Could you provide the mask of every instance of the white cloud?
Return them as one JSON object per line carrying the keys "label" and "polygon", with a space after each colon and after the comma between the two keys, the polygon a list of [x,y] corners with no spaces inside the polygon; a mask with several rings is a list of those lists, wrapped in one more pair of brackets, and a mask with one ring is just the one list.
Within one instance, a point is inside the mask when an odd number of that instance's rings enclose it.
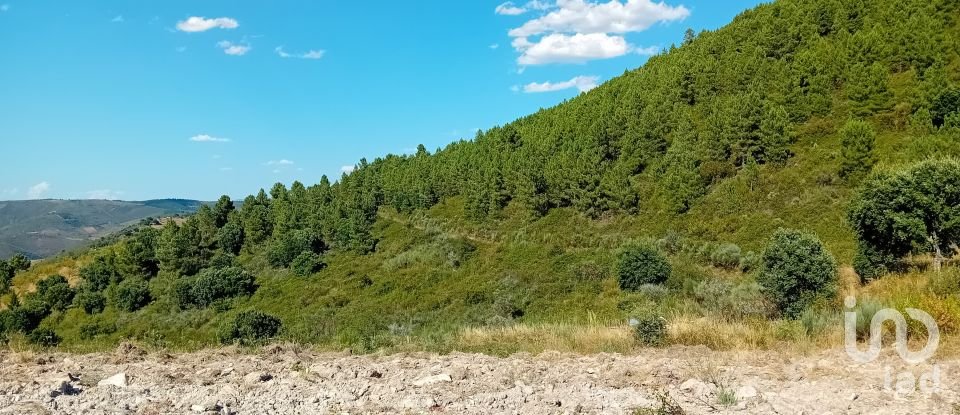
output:
{"label": "white cloud", "polygon": [[217,43],[217,46],[223,49],[224,53],[228,55],[235,56],[242,56],[249,52],[253,48],[246,44],[238,44],[228,41],[222,41]]}
{"label": "white cloud", "polygon": [[501,4],[495,8],[495,13],[502,15],[519,15],[527,12],[527,9],[520,7],[515,6],[512,2],[506,2]]}
{"label": "white cloud", "polygon": [[27,199],[39,199],[48,192],[51,186],[48,182],[44,181],[42,182],[30,187],[27,191]]}
{"label": "white cloud", "polygon": [[8,4],[3,4],[1,5],[0,6],[0,12],[5,12],[10,10],[10,5]]}
{"label": "white cloud", "polygon": [[489,48],[493,50],[494,50],[498,49],[500,45],[495,43],[490,45],[489,44]]}
{"label": "white cloud", "polygon": [[272,160],[267,162],[266,165],[271,166],[286,166],[293,165],[296,163],[292,161],[287,159],[282,159],[280,160]]}
{"label": "white cloud", "polygon": [[111,19],[111,22],[117,23],[121,23],[125,21],[123,16],[122,15],[118,15]]}
{"label": "white cloud", "polygon": [[649,46],[651,47],[639,48],[634,49],[634,52],[640,55],[655,55],[660,52],[660,48],[657,46]]}
{"label": "white cloud", "polygon": [[207,134],[200,134],[192,137],[188,140],[195,142],[230,142],[231,140],[227,138],[223,138],[211,136]]}
{"label": "white cloud", "polygon": [[582,63],[590,60],[611,58],[621,56],[630,52],[634,48],[621,36],[613,36],[602,33],[583,34],[579,33],[572,35],[556,33],[542,37],[537,43],[531,43],[525,38],[516,38],[513,45],[521,54],[517,62],[522,65],[537,65],[553,63]]}
{"label": "white cloud", "polygon": [[94,190],[86,192],[87,199],[108,200],[119,200],[124,192],[120,191],[116,191],[108,189],[104,189],[100,190]]}
{"label": "white cloud", "polygon": [[555,10],[550,4],[539,1],[527,3],[524,9],[551,10],[509,31],[509,36],[513,38],[512,45],[520,55],[517,62],[521,65],[537,65],[553,63],[581,63],[591,60],[612,58],[635,52],[642,55],[651,55],[657,53],[659,49],[655,47],[637,47],[627,42],[623,34],[643,31],[658,23],[683,20],[690,15],[690,11],[682,5],[672,6],[663,2],[655,3],[651,0],[613,0],[603,3],[597,3],[586,0],[557,0]]}
{"label": "white cloud", "polygon": [[295,54],[289,53],[284,50],[282,46],[275,47],[275,53],[282,58],[291,58],[310,59],[315,60],[323,58],[326,52],[325,50],[310,50],[307,52],[299,54]]}
{"label": "white cloud", "polygon": [[572,88],[576,88],[581,92],[585,92],[593,89],[597,87],[599,79],[597,76],[577,76],[567,81],[555,83],[548,82],[538,83],[534,82],[523,86],[523,92],[528,93],[538,93],[559,91]]}
{"label": "white cloud", "polygon": [[341,173],[349,174],[353,172],[355,170],[355,166],[351,165],[345,165],[340,168]]}
{"label": "white cloud", "polygon": [[224,17],[209,19],[202,17],[193,16],[183,21],[178,22],[176,26],[177,29],[184,32],[201,32],[216,28],[227,29],[234,29],[240,26],[235,19]]}
{"label": "white cloud", "polygon": [[683,6],[670,6],[663,2],[655,3],[650,0],[626,0],[625,4],[617,0],[612,0],[606,3],[593,3],[582,0],[557,0],[558,9],[538,18],[528,21],[520,27],[513,29],[508,33],[512,37],[527,37],[547,33],[624,33],[644,31],[656,23],[682,20],[689,16],[690,11]]}

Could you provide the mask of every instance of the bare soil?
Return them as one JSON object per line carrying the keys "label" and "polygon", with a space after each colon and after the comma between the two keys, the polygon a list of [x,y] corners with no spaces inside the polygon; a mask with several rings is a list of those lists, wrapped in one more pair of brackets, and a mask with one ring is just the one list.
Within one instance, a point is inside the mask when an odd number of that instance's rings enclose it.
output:
{"label": "bare soil", "polygon": [[[86,355],[0,352],[0,414],[165,414],[169,413],[312,414],[442,413],[459,414],[628,414],[644,408],[662,408],[664,400],[690,414],[722,413],[751,414],[861,414],[956,413],[960,376],[958,360],[933,361],[919,366],[907,366],[892,352],[875,362],[863,366],[850,360],[842,350],[831,350],[804,356],[788,355],[773,351],[751,352],[714,352],[702,347],[678,347],[645,350],[635,355],[577,355],[549,353],[502,358],[471,354],[351,355],[347,353],[320,353],[288,345],[270,346],[251,354],[231,347],[183,354],[148,353],[128,344],[113,352]],[[933,370],[939,366],[940,391],[928,394],[902,384],[900,395],[884,388],[888,377],[896,388],[896,374],[908,372],[918,377]],[[111,376],[117,385],[100,383]]]}

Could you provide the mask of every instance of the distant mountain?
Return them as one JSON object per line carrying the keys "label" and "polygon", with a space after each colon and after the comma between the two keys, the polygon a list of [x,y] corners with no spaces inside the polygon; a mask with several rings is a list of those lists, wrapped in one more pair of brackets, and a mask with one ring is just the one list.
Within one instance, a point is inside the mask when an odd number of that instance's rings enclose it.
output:
{"label": "distant mountain", "polygon": [[85,244],[149,217],[158,217],[193,213],[203,202],[193,200],[171,199],[143,201],[69,200],[0,201],[0,258],[5,258],[19,252],[35,259],[49,256]]}

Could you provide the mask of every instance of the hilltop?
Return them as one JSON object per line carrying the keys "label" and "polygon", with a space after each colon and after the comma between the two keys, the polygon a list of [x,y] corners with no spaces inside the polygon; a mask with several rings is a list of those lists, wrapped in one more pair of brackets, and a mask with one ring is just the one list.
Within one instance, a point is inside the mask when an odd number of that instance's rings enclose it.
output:
{"label": "hilltop", "polygon": [[103,237],[147,218],[187,214],[194,213],[202,202],[182,199],[163,199],[137,202],[102,200],[48,200],[0,201],[0,258],[7,258],[16,253],[22,253],[33,259],[43,258],[78,247]]}

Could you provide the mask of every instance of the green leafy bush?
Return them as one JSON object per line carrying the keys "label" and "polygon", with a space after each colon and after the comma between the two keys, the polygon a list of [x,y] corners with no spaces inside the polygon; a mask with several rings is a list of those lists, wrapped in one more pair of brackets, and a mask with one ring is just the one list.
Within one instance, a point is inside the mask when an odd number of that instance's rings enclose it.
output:
{"label": "green leafy bush", "polygon": [[70,286],[65,277],[58,275],[54,275],[41,280],[37,284],[37,297],[42,301],[48,305],[51,310],[64,311],[72,304],[75,292]]}
{"label": "green leafy bush", "polygon": [[233,267],[222,269],[206,269],[197,276],[191,279],[185,278],[178,281],[174,288],[175,302],[182,308],[188,308],[192,306],[203,308],[207,307],[221,300],[252,294],[256,289],[255,280],[252,274],[240,268]]}
{"label": "green leafy bush", "polygon": [[618,257],[617,270],[620,286],[623,290],[635,291],[645,284],[661,284],[667,280],[671,273],[671,266],[665,257],[654,247],[647,244],[630,243],[622,248]]}
{"label": "green leafy bush", "polygon": [[227,326],[220,336],[222,342],[227,343],[236,341],[242,344],[253,344],[265,341],[276,336],[279,332],[282,325],[281,321],[277,318],[268,314],[255,310],[248,310],[238,314],[231,324]]}
{"label": "green leafy bush", "polygon": [[764,291],[783,314],[794,319],[818,299],[833,297],[837,289],[837,267],[835,259],[826,249],[816,235],[806,232],[781,228],[775,232],[764,254],[763,269],[757,279]]}
{"label": "green leafy bush", "polygon": [[649,347],[663,346],[666,342],[667,330],[667,324],[665,319],[661,316],[650,313],[646,313],[635,318],[633,322],[635,324],[634,331],[635,339],[642,345]]}
{"label": "green leafy bush", "polygon": [[132,312],[140,309],[150,303],[151,299],[148,282],[141,278],[138,277],[134,278],[129,278],[124,280],[117,285],[113,293],[113,301],[116,307],[123,311]]}
{"label": "green leafy bush", "polygon": [[121,274],[112,256],[97,256],[92,262],[80,268],[79,274],[91,291],[102,291],[112,284],[119,283],[122,278]]}
{"label": "green leafy bush", "polygon": [[16,271],[25,271],[30,269],[31,265],[31,261],[26,256],[21,253],[18,253],[13,256],[7,261],[8,265]]}
{"label": "green leafy bush", "polygon": [[870,124],[863,121],[855,120],[847,123],[841,132],[841,154],[842,158],[841,163],[840,176],[845,179],[858,179],[870,171],[875,163],[875,157],[873,153],[875,142],[876,134]]}
{"label": "green leafy bush", "polygon": [[63,339],[52,330],[47,328],[38,328],[29,333],[28,338],[30,343],[44,347],[57,347]]}
{"label": "green leafy bush", "polygon": [[317,253],[322,252],[325,248],[323,241],[313,232],[309,230],[295,230],[276,238],[270,245],[267,252],[267,258],[272,267],[283,268],[288,267],[302,252],[312,252]]}
{"label": "green leafy bush", "polygon": [[82,288],[76,296],[75,300],[76,304],[88,314],[97,314],[102,312],[106,306],[106,297],[103,293]]}
{"label": "green leafy bush", "polygon": [[742,255],[740,247],[734,244],[727,243],[716,247],[710,256],[710,260],[713,266],[728,269],[735,269],[740,267]]}
{"label": "green leafy bush", "polygon": [[81,339],[88,340],[92,339],[98,336],[111,334],[117,331],[116,324],[112,323],[97,321],[81,324],[79,330],[79,336]]}
{"label": "green leafy bush", "polygon": [[320,270],[325,266],[324,262],[319,255],[313,252],[303,252],[295,258],[291,265],[291,269],[295,275],[302,277],[307,277]]}

